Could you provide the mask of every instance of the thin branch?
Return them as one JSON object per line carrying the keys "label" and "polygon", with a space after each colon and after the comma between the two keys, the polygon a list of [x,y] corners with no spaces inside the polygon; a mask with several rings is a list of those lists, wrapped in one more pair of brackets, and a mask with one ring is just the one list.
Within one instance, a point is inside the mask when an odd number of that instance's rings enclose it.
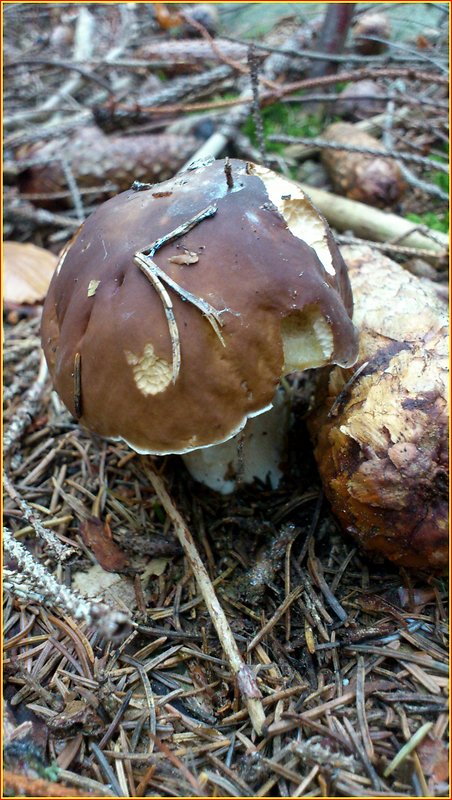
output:
{"label": "thin branch", "polygon": [[[410,170],[406,166],[403,162],[410,160],[416,163],[420,163],[419,159],[424,157],[403,154],[405,153],[397,153],[397,159],[398,165],[406,181],[411,185],[432,196],[448,201],[449,197],[448,193],[443,191],[440,187],[430,182],[425,181],[419,178]],[[393,150],[394,146],[392,131],[394,120],[395,107],[394,94],[387,104],[385,117],[383,125],[382,140],[387,151],[398,152]],[[434,162],[429,159],[425,159],[434,169],[438,169],[443,172],[449,172],[449,167],[438,162]]]}
{"label": "thin branch", "polygon": [[20,508],[24,517],[31,526],[39,538],[44,541],[50,553],[60,561],[64,560],[75,553],[74,549],[63,545],[58,538],[52,531],[45,527],[41,521],[36,515],[30,505],[18,493],[12,483],[8,475],[4,471],[3,476],[3,484],[6,491],[10,497]]}
{"label": "thin branch", "polygon": [[181,298],[195,306],[204,314],[223,346],[225,343],[219,327],[223,325],[220,315],[229,309],[218,310],[206,301],[196,296],[181,286],[166,274],[153,260],[154,255],[161,247],[187,233],[203,220],[215,214],[217,210],[217,205],[210,205],[187,221],[136,253],[134,257],[135,262],[153,285],[162,301],[167,319],[172,345],[173,383],[175,383],[179,374],[181,363],[179,330],[174,316],[172,301],[162,282],[166,282]]}
{"label": "thin branch", "polygon": [[121,611],[111,608],[102,602],[98,602],[83,597],[73,590],[59,583],[49,571],[17,540],[9,529],[3,527],[3,539],[4,547],[9,556],[17,562],[18,570],[5,570],[4,588],[8,589],[14,595],[28,599],[30,594],[41,595],[40,600],[46,605],[59,607],[76,620],[85,621],[88,625],[92,625],[103,635],[109,638],[122,637],[128,630],[131,623],[128,615]]}
{"label": "thin branch", "polygon": [[[391,152],[385,149],[370,148],[331,141],[320,137],[296,137],[285,135],[276,134],[269,136],[269,141],[291,144],[302,144],[311,145],[323,149],[330,149],[361,154],[410,162],[443,172],[449,174],[449,166],[423,156],[409,153],[405,153],[394,151]],[[449,199],[447,195],[442,199]]]}
{"label": "thin branch", "polygon": [[18,444],[27,427],[31,422],[39,406],[41,396],[44,390],[48,374],[47,365],[44,357],[42,354],[38,376],[25,395],[22,403],[14,415],[9,426],[4,434],[3,441],[4,455],[7,456],[14,446]]}
{"label": "thin branch", "polygon": [[178,377],[181,363],[179,330],[174,315],[172,301],[167,291],[163,285],[157,274],[157,265],[150,258],[145,256],[138,252],[134,257],[135,262],[146,277],[149,279],[160,298],[162,302],[167,320],[171,340],[172,350],[172,380],[174,384]]}
{"label": "thin branch", "polygon": [[188,560],[208,610],[229,664],[237,680],[238,687],[246,704],[253,727],[258,735],[262,735],[263,728],[265,721],[265,715],[261,699],[261,694],[254,675],[242,658],[225,614],[219,602],[210,578],[197,550],[194,540],[184,520],[175,507],[167,491],[161,478],[149,467],[145,467],[145,472],[174,527],[177,536]]}

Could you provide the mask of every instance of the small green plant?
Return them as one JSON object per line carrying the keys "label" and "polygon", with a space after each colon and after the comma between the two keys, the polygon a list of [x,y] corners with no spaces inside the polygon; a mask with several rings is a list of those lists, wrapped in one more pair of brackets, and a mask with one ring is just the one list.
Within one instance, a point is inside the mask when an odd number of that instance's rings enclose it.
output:
{"label": "small green plant", "polygon": [[[447,211],[439,210],[431,211],[420,214],[411,213],[406,215],[409,220],[418,224],[425,225],[433,230],[445,233],[449,232],[449,216]],[[445,193],[449,193],[449,175],[441,171],[433,170],[425,173],[425,179],[442,189]],[[433,160],[446,165],[448,162],[447,156],[443,156],[440,154],[433,154],[429,157]]]}
{"label": "small green plant", "polygon": [[[438,171],[433,171],[428,173],[427,174],[427,178],[440,188],[447,193],[449,192],[449,174],[444,172]],[[441,156],[433,155],[431,158],[443,164],[447,164],[447,160]]]}
{"label": "small green plant", "polygon": [[[421,224],[440,232],[447,233],[449,229],[449,223],[448,214],[444,213],[427,212],[423,214],[408,213],[406,216],[407,219],[417,224]],[[444,176],[440,173],[442,177]]]}
{"label": "small green plant", "polygon": [[[315,137],[320,134],[323,124],[323,117],[319,114],[307,114],[288,104],[276,103],[261,110],[267,151],[281,153],[287,145],[280,143],[267,141],[270,135],[282,134],[297,137]],[[257,144],[254,122],[251,116],[244,125],[244,132],[256,146]]]}

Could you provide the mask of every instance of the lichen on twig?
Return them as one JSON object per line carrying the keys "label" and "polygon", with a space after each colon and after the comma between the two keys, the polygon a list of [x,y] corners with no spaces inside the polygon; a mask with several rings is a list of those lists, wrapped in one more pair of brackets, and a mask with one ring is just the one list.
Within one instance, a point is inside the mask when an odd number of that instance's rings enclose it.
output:
{"label": "lichen on twig", "polygon": [[57,581],[51,573],[16,539],[11,531],[3,527],[3,538],[4,548],[12,559],[17,562],[17,569],[5,569],[4,588],[8,590],[13,594],[24,599],[37,598],[45,605],[59,607],[76,620],[85,622],[95,627],[102,635],[112,639],[123,636],[130,628],[130,619],[124,612],[111,608],[103,603],[87,599]]}

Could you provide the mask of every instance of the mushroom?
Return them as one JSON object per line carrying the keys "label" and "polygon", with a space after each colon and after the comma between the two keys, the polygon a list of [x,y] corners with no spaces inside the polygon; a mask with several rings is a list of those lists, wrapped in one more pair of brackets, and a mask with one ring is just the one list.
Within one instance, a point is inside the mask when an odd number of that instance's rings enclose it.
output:
{"label": "mushroom", "polygon": [[[326,495],[342,528],[356,539],[362,548],[375,555],[382,555],[405,568],[444,574],[449,564],[449,453],[448,442],[449,346],[447,309],[434,289],[385,256],[365,245],[341,248],[347,264],[355,298],[354,321],[360,332],[360,350],[357,364],[350,372],[336,367],[318,382],[315,409],[307,420],[314,447],[314,453]],[[379,277],[379,291],[375,291],[375,275]]]}
{"label": "mushroom", "polygon": [[[288,419],[287,404],[276,395],[281,378],[291,372],[332,363],[349,368],[357,358],[357,336],[351,321],[352,299],[346,268],[327,224],[297,184],[258,165],[237,160],[197,164],[159,185],[138,184],[102,204],[84,223],[60,257],[43,310],[42,343],[55,388],[69,410],[86,427],[104,436],[123,439],[137,452],[157,455],[181,454],[195,478],[224,493],[235,490],[238,479],[269,478],[273,487],[279,483],[284,434],[280,419]],[[269,425],[278,432],[275,443]]]}
{"label": "mushroom", "polygon": [[383,53],[388,47],[388,40],[391,35],[391,28],[390,23],[386,15],[378,12],[370,11],[361,16],[352,29],[355,50],[363,55],[369,55],[374,56]]}

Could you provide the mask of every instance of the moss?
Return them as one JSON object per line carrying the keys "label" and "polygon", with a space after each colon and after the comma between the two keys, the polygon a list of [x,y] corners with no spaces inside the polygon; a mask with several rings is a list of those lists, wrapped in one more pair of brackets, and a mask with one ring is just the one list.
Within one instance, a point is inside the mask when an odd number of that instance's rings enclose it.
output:
{"label": "moss", "polygon": [[[266,150],[272,152],[282,153],[287,145],[280,143],[268,141],[268,136],[282,134],[297,137],[314,137],[319,135],[323,126],[323,117],[319,114],[306,114],[288,104],[276,103],[262,110],[262,116]],[[254,145],[258,145],[256,135],[254,121],[251,115],[243,127],[243,132],[250,138]]]}
{"label": "moss", "polygon": [[415,223],[424,225],[434,230],[447,233],[449,229],[448,213],[427,212],[423,214],[408,213],[406,216],[407,219]]}

